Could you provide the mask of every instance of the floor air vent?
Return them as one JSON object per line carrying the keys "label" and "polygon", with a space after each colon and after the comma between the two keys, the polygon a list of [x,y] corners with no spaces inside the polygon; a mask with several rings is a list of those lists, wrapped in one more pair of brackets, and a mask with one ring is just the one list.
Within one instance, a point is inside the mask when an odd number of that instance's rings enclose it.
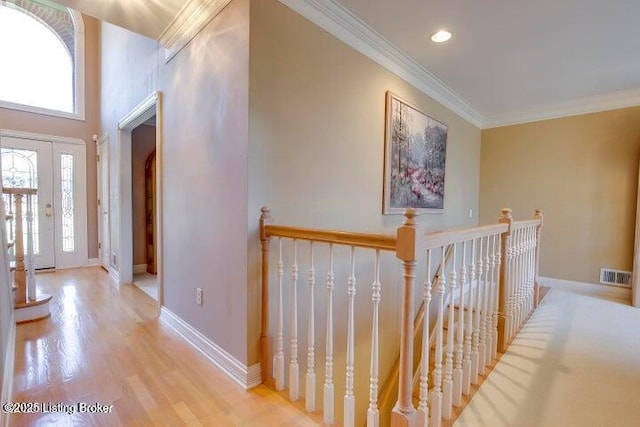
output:
{"label": "floor air vent", "polygon": [[628,271],[614,270],[613,269],[601,268],[600,273],[600,282],[604,284],[619,286],[630,288],[632,280],[632,272]]}

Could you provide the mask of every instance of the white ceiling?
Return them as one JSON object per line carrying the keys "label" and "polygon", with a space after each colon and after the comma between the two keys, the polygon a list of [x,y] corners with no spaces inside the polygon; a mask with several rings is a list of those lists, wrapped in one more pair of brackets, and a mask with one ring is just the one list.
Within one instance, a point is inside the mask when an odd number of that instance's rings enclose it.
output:
{"label": "white ceiling", "polygon": [[[402,77],[477,126],[488,127],[629,106],[640,104],[640,0],[482,0],[279,0],[371,58]],[[213,0],[54,0],[60,3],[157,40],[185,4],[204,4]],[[453,38],[445,44],[434,44],[429,39],[430,34],[443,27],[453,32]]]}
{"label": "white ceiling", "polygon": [[[431,0],[335,0],[388,40],[461,97],[483,117],[484,125],[522,121],[528,117],[562,115],[562,111],[589,110],[587,104],[594,104],[592,110],[614,105],[617,99],[622,105],[640,103],[640,22],[640,1],[636,0],[490,0],[486,1],[470,0],[435,1]],[[439,28],[446,28],[453,33],[453,38],[445,44],[433,44],[428,37]]]}
{"label": "white ceiling", "polygon": [[57,3],[66,6],[102,20],[122,27],[154,39],[158,39],[162,32],[172,21],[187,0],[53,0]]}

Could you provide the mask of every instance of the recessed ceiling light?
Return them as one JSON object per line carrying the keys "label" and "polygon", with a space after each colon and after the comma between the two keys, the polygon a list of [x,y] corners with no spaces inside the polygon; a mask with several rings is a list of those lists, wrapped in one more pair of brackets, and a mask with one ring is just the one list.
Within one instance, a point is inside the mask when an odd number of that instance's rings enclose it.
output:
{"label": "recessed ceiling light", "polygon": [[449,32],[445,30],[441,30],[434,33],[431,37],[432,42],[440,43],[448,41],[452,36],[453,35]]}

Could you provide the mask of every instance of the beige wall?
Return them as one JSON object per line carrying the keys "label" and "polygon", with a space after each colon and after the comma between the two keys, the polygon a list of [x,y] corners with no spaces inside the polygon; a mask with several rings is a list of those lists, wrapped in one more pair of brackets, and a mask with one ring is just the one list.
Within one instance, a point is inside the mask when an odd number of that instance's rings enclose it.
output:
{"label": "beige wall", "polygon": [[541,250],[541,275],[571,280],[598,283],[600,266],[631,271],[632,262],[640,146],[640,107],[637,107],[486,130],[482,131],[481,182],[481,222],[493,221],[498,217],[500,207],[512,207],[517,218],[530,217],[536,207],[543,209],[545,218]]}
{"label": "beige wall", "polygon": [[147,264],[146,247],[146,163],[151,153],[155,152],[156,146],[156,126],[142,125],[135,128],[132,132],[132,212],[133,219],[132,223],[133,233],[133,265]]}
{"label": "beige wall", "polygon": [[87,232],[88,240],[88,258],[98,258],[97,203],[96,147],[91,137],[99,131],[100,83],[100,22],[88,16],[83,16],[85,27],[85,114],[86,120],[82,121],[24,112],[8,109],[0,108],[0,128],[21,131],[76,138],[84,140],[86,145],[87,167],[87,196],[88,228]]}
{"label": "beige wall", "polygon": [[[251,29],[249,149],[249,217],[248,312],[251,317],[247,336],[250,363],[258,360],[260,320],[260,249],[258,231],[259,210],[262,205],[270,206],[274,223],[311,227],[394,234],[402,215],[381,215],[384,148],[385,92],[391,90],[428,114],[449,125],[447,153],[444,214],[430,214],[419,217],[420,228],[438,229],[476,224],[477,217],[468,218],[469,208],[477,215],[479,191],[480,130],[399,78],[346,45],[275,0],[256,0],[251,3]],[[398,355],[402,292],[400,264],[393,254],[384,254],[382,278],[380,378],[384,380]],[[356,367],[369,367],[371,323],[371,289],[374,251],[358,250],[356,254]],[[335,341],[334,378],[336,390],[344,390],[347,312],[348,251],[336,249],[335,262]],[[320,396],[324,371],[327,245],[315,245],[316,289],[315,367],[318,377],[316,393]],[[300,372],[305,373],[309,290],[307,283],[308,245],[299,242],[298,333]],[[285,244],[285,336],[289,337],[292,294],[290,275],[292,252]],[[355,377],[357,401],[366,403],[368,388],[367,368],[363,368]],[[273,243],[271,324],[275,332],[276,283],[275,270],[277,242]],[[366,405],[357,407],[356,424],[364,425]],[[341,419],[342,404],[336,408],[336,418]],[[417,283],[422,283],[424,271],[421,267]],[[306,387],[301,373],[301,391]]]}
{"label": "beige wall", "polygon": [[270,206],[275,223],[344,230],[393,233],[402,220],[400,215],[381,215],[384,147],[385,91],[390,90],[449,126],[446,166],[445,214],[429,214],[419,218],[419,223],[433,230],[475,224],[477,219],[468,217],[469,210],[478,211],[480,138],[480,130],[416,89],[275,0],[252,1],[251,16],[250,136],[249,161],[249,313],[254,313],[248,335],[250,360],[257,361],[258,354],[260,249],[257,224],[261,205]]}

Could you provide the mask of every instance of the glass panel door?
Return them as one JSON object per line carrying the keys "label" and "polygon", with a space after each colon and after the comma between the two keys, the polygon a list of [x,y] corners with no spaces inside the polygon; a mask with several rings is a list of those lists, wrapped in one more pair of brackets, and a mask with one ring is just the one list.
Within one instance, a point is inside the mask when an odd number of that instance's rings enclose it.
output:
{"label": "glass panel door", "polygon": [[[2,185],[6,188],[35,188],[39,191],[32,199],[31,207],[34,217],[33,227],[34,239],[33,244],[35,269],[55,267],[54,253],[53,202],[52,184],[53,176],[51,164],[52,148],[51,142],[39,142],[16,138],[7,138],[3,137],[0,160],[2,172]],[[3,195],[7,213],[15,213],[14,199],[7,195]],[[27,227],[23,226],[25,249],[26,249]],[[26,222],[27,208],[23,205],[23,217]],[[8,230],[11,239],[13,237],[13,230]]]}

